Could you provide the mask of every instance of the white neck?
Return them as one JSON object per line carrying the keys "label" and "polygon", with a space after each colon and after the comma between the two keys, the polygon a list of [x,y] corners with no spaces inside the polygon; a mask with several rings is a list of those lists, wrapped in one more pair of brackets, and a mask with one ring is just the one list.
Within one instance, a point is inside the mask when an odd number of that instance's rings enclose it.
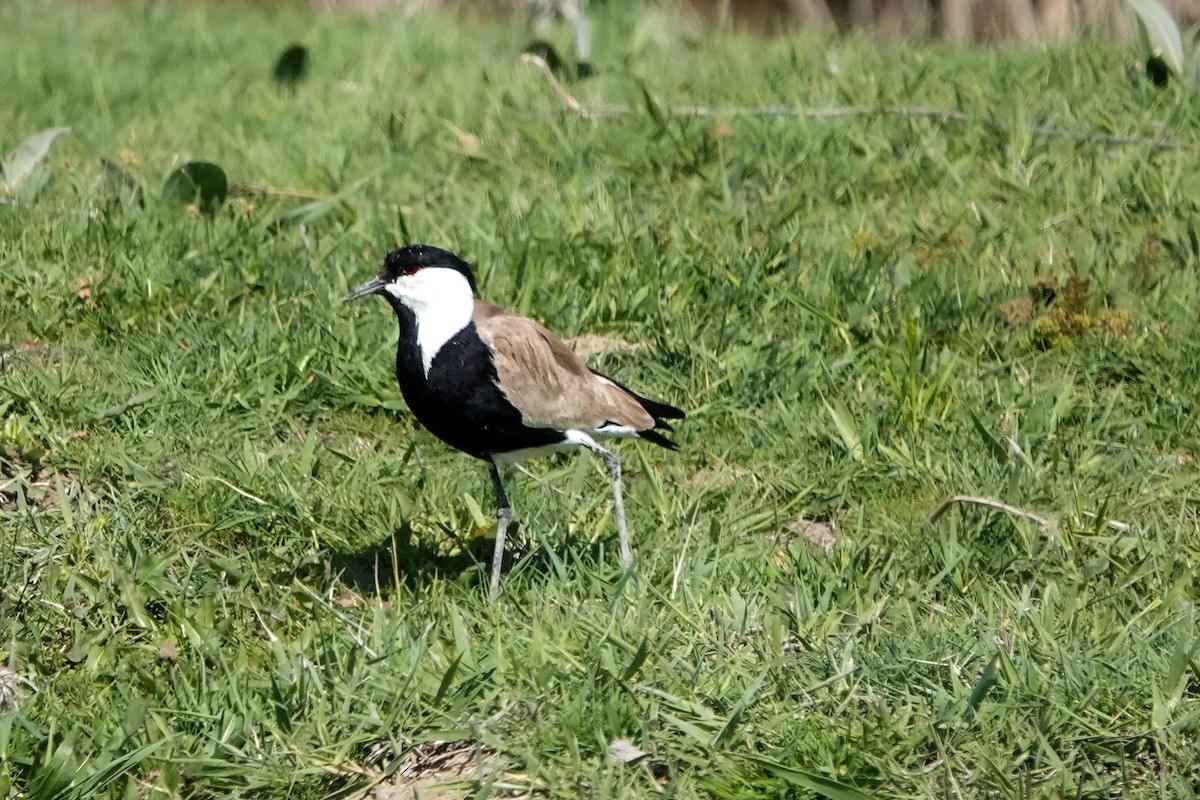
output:
{"label": "white neck", "polygon": [[384,288],[414,313],[417,329],[417,341],[421,356],[424,372],[427,377],[433,360],[444,344],[471,322],[474,309],[474,297],[470,286],[465,277],[453,269],[439,268],[425,268],[410,276],[402,276]]}

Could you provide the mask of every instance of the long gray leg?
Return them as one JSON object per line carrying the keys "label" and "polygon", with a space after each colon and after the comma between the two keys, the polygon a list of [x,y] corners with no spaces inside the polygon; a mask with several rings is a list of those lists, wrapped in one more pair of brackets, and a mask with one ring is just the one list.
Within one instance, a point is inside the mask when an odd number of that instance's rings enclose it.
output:
{"label": "long gray leg", "polygon": [[489,461],[489,469],[495,497],[497,526],[494,550],[492,559],[489,595],[489,600],[494,601],[498,595],[501,569],[506,533],[512,514],[511,508],[502,483],[497,464],[493,461]]}
{"label": "long gray leg", "polygon": [[621,567],[627,570],[632,566],[632,559],[629,538],[626,523],[622,492],[622,476],[620,463],[616,454],[606,450],[593,442],[584,444],[590,451],[602,460],[609,474],[614,501],[614,509],[618,531]]}

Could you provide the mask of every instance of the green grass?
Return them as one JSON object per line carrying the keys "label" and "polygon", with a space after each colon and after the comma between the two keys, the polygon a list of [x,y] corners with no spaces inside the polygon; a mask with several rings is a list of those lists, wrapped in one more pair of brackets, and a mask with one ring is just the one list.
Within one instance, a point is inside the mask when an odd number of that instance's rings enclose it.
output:
{"label": "green grass", "polygon": [[[19,710],[0,713],[0,793],[23,797],[321,797],[366,783],[380,741],[402,754],[419,741],[472,739],[496,750],[509,774],[473,796],[513,786],[547,797],[802,797],[823,785],[831,797],[1194,796],[1200,716],[1197,388],[1200,384],[1200,181],[1195,152],[1042,136],[1035,127],[1197,141],[1200,103],[1177,85],[1159,91],[1130,67],[1137,54],[1097,40],[1035,50],[953,51],[936,46],[876,48],[865,40],[680,39],[621,3],[596,8],[596,78],[571,87],[584,102],[629,104],[630,115],[594,122],[566,114],[537,74],[514,58],[529,34],[518,25],[136,4],[100,9],[23,0],[2,5],[0,151],[45,127],[71,125],[33,177],[0,205],[0,662],[28,681]],[[620,575],[605,476],[584,456],[533,465],[570,500],[520,476],[510,479],[519,554],[495,606],[485,602],[491,492],[483,466],[442,446],[410,419],[391,376],[395,322],[383,303],[340,304],[342,293],[374,272],[387,248],[409,239],[449,247],[476,262],[485,296],[533,315],[564,336],[595,332],[653,345],[596,362],[640,390],[688,409],[678,454],[622,443],[637,579]],[[159,201],[165,175],[192,157],[221,163],[232,181],[336,196],[326,204],[280,192],[237,196],[205,220]],[[962,110],[970,122],[878,115],[830,118],[658,119],[645,108],[643,90],[661,105],[923,106]],[[311,47],[312,74],[292,93],[269,80],[275,56],[294,40]],[[944,497],[980,494],[1050,516],[1050,527],[969,505],[927,521]],[[605,748],[620,737],[647,751],[650,769],[610,763]],[[805,520],[833,520],[837,542],[828,555],[804,542]],[[1048,276],[1056,299],[1029,286]]]}

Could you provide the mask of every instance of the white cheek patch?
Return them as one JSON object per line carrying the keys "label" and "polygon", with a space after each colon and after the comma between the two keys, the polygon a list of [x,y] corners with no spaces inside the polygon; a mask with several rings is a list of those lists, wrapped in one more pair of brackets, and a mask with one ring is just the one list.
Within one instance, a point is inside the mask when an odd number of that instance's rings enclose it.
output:
{"label": "white cheek patch", "polygon": [[385,286],[385,290],[414,312],[417,328],[417,341],[424,371],[427,377],[434,358],[444,345],[471,322],[474,309],[474,298],[469,284],[464,276],[453,269],[439,268],[425,268],[412,275],[402,276]]}

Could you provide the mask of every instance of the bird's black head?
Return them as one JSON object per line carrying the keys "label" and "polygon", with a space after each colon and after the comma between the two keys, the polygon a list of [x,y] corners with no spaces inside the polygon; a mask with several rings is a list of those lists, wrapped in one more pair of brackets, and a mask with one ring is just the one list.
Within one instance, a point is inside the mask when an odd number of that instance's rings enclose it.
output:
{"label": "bird's black head", "polygon": [[423,269],[432,268],[448,268],[457,271],[466,278],[474,293],[477,289],[471,265],[448,251],[424,244],[413,244],[392,250],[386,257],[379,277],[388,283],[403,275],[412,275]]}
{"label": "bird's black head", "polygon": [[[346,301],[373,294],[382,294],[398,300],[419,295],[428,296],[431,300],[447,291],[453,293],[456,285],[474,295],[477,289],[471,265],[449,252],[429,245],[413,244],[392,250],[386,257],[380,273],[375,277],[351,290],[345,297]],[[461,287],[464,278],[467,287]]]}

